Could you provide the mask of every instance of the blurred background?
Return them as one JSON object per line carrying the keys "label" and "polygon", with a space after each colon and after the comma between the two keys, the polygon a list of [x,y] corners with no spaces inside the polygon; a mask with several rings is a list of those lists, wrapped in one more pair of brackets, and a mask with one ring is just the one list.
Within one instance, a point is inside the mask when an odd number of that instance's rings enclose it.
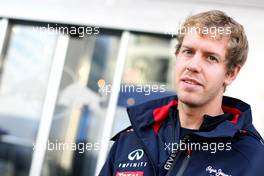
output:
{"label": "blurred background", "polygon": [[[52,0],[40,1],[26,0],[22,1],[14,0],[5,1],[0,0],[0,176],[90,176],[97,175],[105,160],[112,143],[109,139],[119,131],[130,125],[126,111],[126,107],[159,97],[174,94],[174,52],[176,41],[175,34],[180,25],[188,15],[203,11],[215,9],[222,10],[234,18],[244,26],[248,37],[250,50],[248,60],[235,82],[227,88],[226,95],[235,97],[243,100],[251,105],[253,113],[253,122],[260,133],[264,136],[264,79],[263,75],[264,5],[263,0],[246,0],[240,1],[218,0],[125,0],[99,0],[95,1],[83,0]],[[133,90],[122,89],[127,85],[133,86]],[[159,91],[149,89],[157,86]],[[68,148],[59,148],[66,144]]]}

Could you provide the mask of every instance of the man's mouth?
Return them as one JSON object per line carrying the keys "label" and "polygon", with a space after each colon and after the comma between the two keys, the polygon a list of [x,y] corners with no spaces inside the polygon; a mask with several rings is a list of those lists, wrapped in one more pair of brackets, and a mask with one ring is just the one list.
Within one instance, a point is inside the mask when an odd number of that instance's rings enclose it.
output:
{"label": "man's mouth", "polygon": [[202,84],[199,80],[189,77],[186,76],[182,78],[181,81],[183,81],[185,83],[192,85],[202,86]]}

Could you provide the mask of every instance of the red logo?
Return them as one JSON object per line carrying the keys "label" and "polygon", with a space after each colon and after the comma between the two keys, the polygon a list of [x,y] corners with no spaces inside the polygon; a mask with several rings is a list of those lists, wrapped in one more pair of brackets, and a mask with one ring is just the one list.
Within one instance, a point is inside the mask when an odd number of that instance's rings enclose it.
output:
{"label": "red logo", "polygon": [[136,171],[132,172],[118,172],[117,171],[116,176],[143,176],[144,174],[144,172],[140,171]]}

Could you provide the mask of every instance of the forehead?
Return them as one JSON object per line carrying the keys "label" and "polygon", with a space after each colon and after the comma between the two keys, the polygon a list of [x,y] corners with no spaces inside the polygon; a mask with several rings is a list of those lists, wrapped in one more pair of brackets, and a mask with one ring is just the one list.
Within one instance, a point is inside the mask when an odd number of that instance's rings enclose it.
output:
{"label": "forehead", "polygon": [[203,51],[201,52],[215,53],[224,58],[225,56],[228,43],[228,37],[215,38],[210,36],[204,35],[200,35],[193,33],[186,33],[183,39],[182,46],[188,47],[193,49]]}

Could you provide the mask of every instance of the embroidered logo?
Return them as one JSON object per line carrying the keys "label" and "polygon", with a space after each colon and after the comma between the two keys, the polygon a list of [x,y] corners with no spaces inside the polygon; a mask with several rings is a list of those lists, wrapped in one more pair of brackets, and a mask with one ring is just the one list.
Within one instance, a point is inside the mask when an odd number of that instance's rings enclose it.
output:
{"label": "embroidered logo", "polygon": [[117,171],[116,176],[143,176],[144,174],[144,172],[140,171],[135,171],[131,172],[118,172]]}
{"label": "embroidered logo", "polygon": [[210,174],[210,176],[233,176],[228,174],[227,174],[222,171],[222,169],[213,169],[213,167],[209,165],[208,167],[207,165],[206,172],[209,172]]}
{"label": "embroidered logo", "polygon": [[135,150],[130,153],[129,152],[128,159],[132,161],[135,160],[139,160],[143,157],[144,153],[145,152],[141,149],[136,149],[138,150]]}
{"label": "embroidered logo", "polygon": [[[143,155],[144,155],[144,151],[141,149],[137,149],[133,151],[128,154],[128,160],[130,161],[126,162],[119,162],[118,164],[118,168],[140,168],[145,167],[147,166],[147,162],[145,161],[140,161],[138,160],[142,159]],[[131,176],[133,176],[132,174]]]}

